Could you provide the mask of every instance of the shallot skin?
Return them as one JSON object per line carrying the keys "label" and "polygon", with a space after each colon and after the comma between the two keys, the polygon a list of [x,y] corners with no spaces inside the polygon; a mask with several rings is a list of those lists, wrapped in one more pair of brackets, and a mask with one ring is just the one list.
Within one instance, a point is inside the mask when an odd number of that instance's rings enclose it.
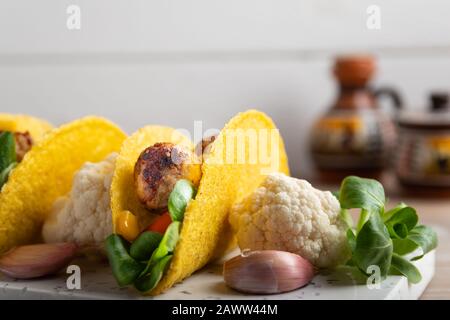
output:
{"label": "shallot skin", "polygon": [[314,276],[315,272],[313,265],[308,261],[300,256],[289,252],[272,250],[263,250],[261,251],[253,251],[244,253],[225,262],[223,275],[226,284],[230,287],[236,290],[244,293],[259,294],[276,294],[291,291],[302,287],[308,284]]}
{"label": "shallot skin", "polygon": [[57,273],[60,270],[68,264],[77,254],[78,246],[73,243],[57,243],[53,244],[40,244],[20,246],[12,249],[0,257],[0,272],[12,278],[19,279],[30,279],[37,278]]}

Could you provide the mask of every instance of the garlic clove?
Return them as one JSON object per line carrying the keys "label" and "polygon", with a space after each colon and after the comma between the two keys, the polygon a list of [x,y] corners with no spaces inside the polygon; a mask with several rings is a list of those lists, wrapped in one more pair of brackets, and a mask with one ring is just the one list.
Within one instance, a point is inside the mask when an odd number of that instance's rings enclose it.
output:
{"label": "garlic clove", "polygon": [[314,276],[315,271],[313,265],[307,260],[298,255],[284,251],[268,250],[246,252],[225,262],[223,275],[226,284],[230,287],[240,292],[258,294],[273,294],[291,291],[304,286],[310,282]]}
{"label": "garlic clove", "polygon": [[18,279],[27,279],[36,278],[56,273],[70,262],[74,258],[77,253],[77,245],[73,243],[57,243],[53,244],[40,244],[15,247],[0,257],[0,272],[1,272],[10,277]]}

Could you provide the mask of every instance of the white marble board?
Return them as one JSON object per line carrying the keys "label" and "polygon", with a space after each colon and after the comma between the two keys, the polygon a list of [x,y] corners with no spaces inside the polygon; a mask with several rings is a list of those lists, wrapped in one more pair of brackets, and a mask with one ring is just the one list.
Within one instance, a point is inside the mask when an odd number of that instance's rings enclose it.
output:
{"label": "white marble board", "polygon": [[387,299],[418,299],[434,275],[435,265],[435,252],[433,251],[415,264],[422,273],[423,280],[418,284],[414,285],[409,284],[405,277],[397,276],[389,276],[381,285],[379,289],[369,289],[365,283],[361,283],[356,274],[349,269],[344,268],[325,275],[317,275],[308,286],[291,292],[277,295],[244,295],[228,288],[223,281],[221,264],[210,265],[156,298],[143,297],[131,288],[118,288],[107,263],[93,263],[82,260],[74,262],[81,267],[81,290],[68,290],[66,284],[68,274],[64,273],[44,279],[32,280],[12,280],[0,274],[0,299],[154,299],[260,299],[264,300],[271,299],[281,300],[294,299]]}

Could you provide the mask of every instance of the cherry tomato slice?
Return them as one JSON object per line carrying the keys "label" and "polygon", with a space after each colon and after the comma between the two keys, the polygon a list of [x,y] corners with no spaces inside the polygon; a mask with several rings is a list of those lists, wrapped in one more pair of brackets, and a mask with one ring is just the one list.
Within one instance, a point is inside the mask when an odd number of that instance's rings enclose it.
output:
{"label": "cherry tomato slice", "polygon": [[154,221],[146,230],[151,231],[157,232],[163,234],[164,234],[169,225],[173,222],[170,216],[169,212],[166,212],[163,214],[155,220]]}

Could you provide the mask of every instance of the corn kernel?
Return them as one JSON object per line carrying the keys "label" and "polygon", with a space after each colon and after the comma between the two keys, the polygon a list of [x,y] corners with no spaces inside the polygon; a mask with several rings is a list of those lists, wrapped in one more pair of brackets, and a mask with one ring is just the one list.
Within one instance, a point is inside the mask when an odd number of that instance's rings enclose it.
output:
{"label": "corn kernel", "polygon": [[140,232],[137,217],[134,215],[129,211],[122,211],[117,218],[116,232],[120,235],[124,237],[127,241],[131,242],[135,240],[138,236]]}

